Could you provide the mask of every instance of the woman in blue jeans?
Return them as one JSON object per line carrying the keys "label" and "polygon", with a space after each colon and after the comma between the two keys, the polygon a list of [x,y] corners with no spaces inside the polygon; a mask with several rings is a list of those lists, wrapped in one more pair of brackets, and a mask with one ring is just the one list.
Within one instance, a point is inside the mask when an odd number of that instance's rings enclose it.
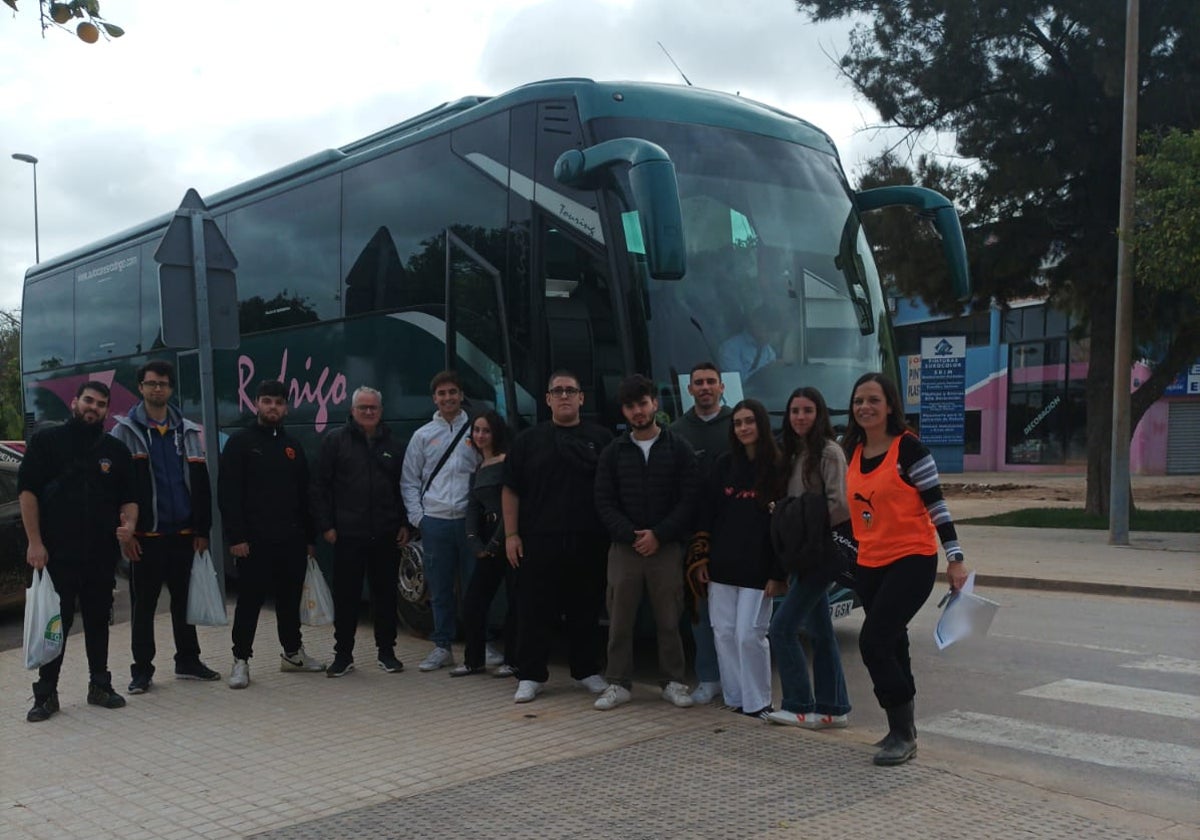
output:
{"label": "woman in blue jeans", "polygon": [[[787,595],[770,622],[769,639],[777,663],[782,689],[781,709],[766,716],[770,722],[813,729],[846,727],[850,706],[837,641],[833,629],[827,592],[830,580],[821,563],[810,563],[806,574],[792,574]],[[825,495],[832,527],[849,520],[845,480],[847,467],[844,453],[835,439],[826,402],[817,388],[802,387],[794,391],[788,401],[782,433],[783,460],[790,468],[787,495],[798,496],[805,492]],[[810,640],[813,658],[811,680],[808,662],[799,638],[801,629]]]}

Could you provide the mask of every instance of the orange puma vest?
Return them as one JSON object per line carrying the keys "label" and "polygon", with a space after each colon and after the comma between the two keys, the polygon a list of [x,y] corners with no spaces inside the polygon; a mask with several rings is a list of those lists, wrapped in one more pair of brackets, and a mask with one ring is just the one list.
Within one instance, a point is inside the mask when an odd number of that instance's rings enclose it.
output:
{"label": "orange puma vest", "polygon": [[857,564],[867,567],[882,567],[910,555],[933,555],[937,553],[937,534],[917,490],[901,478],[897,466],[901,436],[897,436],[892,442],[881,464],[865,475],[861,470],[862,444],[856,448],[850,460],[847,473],[847,493],[854,536],[859,544]]}

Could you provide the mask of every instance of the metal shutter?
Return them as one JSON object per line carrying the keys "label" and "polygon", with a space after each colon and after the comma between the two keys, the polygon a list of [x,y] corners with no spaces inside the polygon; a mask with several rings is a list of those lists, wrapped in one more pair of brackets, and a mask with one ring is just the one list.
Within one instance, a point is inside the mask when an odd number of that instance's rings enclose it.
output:
{"label": "metal shutter", "polygon": [[1200,474],[1200,401],[1181,401],[1169,403],[1167,455],[1166,470],[1167,474]]}

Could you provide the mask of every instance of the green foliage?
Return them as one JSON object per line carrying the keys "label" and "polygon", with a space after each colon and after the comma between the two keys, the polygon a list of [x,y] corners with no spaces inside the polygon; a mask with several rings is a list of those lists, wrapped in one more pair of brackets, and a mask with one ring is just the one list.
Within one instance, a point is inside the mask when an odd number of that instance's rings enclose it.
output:
{"label": "green foliage", "polygon": [[[960,524],[1024,527],[1034,527],[1103,530],[1108,529],[1108,518],[1104,515],[1091,515],[1080,509],[1046,508],[1028,508],[990,516],[959,520]],[[1150,531],[1180,533],[1200,533],[1200,511],[1190,510],[1145,510],[1137,509],[1132,512],[1129,528],[1134,531]]]}
{"label": "green foliage", "polygon": [[1164,135],[1144,134],[1141,139],[1142,152],[1137,162],[1136,217],[1130,243],[1136,258],[1137,281],[1143,288],[1200,294],[1200,131],[1185,132],[1174,128]]}
{"label": "green foliage", "polygon": [[19,355],[20,329],[19,314],[0,310],[0,439],[9,440],[21,439],[23,435],[23,425]]}

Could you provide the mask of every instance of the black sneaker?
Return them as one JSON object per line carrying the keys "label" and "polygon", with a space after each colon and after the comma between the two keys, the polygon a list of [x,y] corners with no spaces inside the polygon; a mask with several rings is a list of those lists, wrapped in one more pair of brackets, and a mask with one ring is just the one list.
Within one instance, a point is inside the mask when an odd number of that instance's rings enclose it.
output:
{"label": "black sneaker", "polygon": [[54,691],[40,698],[35,693],[34,703],[27,715],[27,722],[39,722],[47,720],[54,714],[59,711],[60,707],[57,692]]}
{"label": "black sneaker", "polygon": [[132,677],[127,689],[128,693],[132,695],[138,695],[146,693],[151,687],[152,683],[152,677],[148,674],[139,674]]}
{"label": "black sneaker", "polygon": [[200,661],[196,660],[192,662],[176,664],[175,671],[175,675],[176,679],[204,681],[216,681],[221,679],[221,675],[217,672],[209,668]]}
{"label": "black sneaker", "polygon": [[378,655],[378,667],[383,671],[389,673],[398,673],[403,671],[404,667],[403,663],[390,651],[380,651]]}
{"label": "black sneaker", "polygon": [[353,658],[340,656],[336,656],[333,662],[325,671],[327,677],[332,678],[336,678],[344,676],[354,670]]}
{"label": "black sneaker", "polygon": [[102,685],[90,683],[88,688],[87,701],[88,705],[95,705],[110,709],[120,708],[126,706],[126,700],[115,692],[110,684]]}

